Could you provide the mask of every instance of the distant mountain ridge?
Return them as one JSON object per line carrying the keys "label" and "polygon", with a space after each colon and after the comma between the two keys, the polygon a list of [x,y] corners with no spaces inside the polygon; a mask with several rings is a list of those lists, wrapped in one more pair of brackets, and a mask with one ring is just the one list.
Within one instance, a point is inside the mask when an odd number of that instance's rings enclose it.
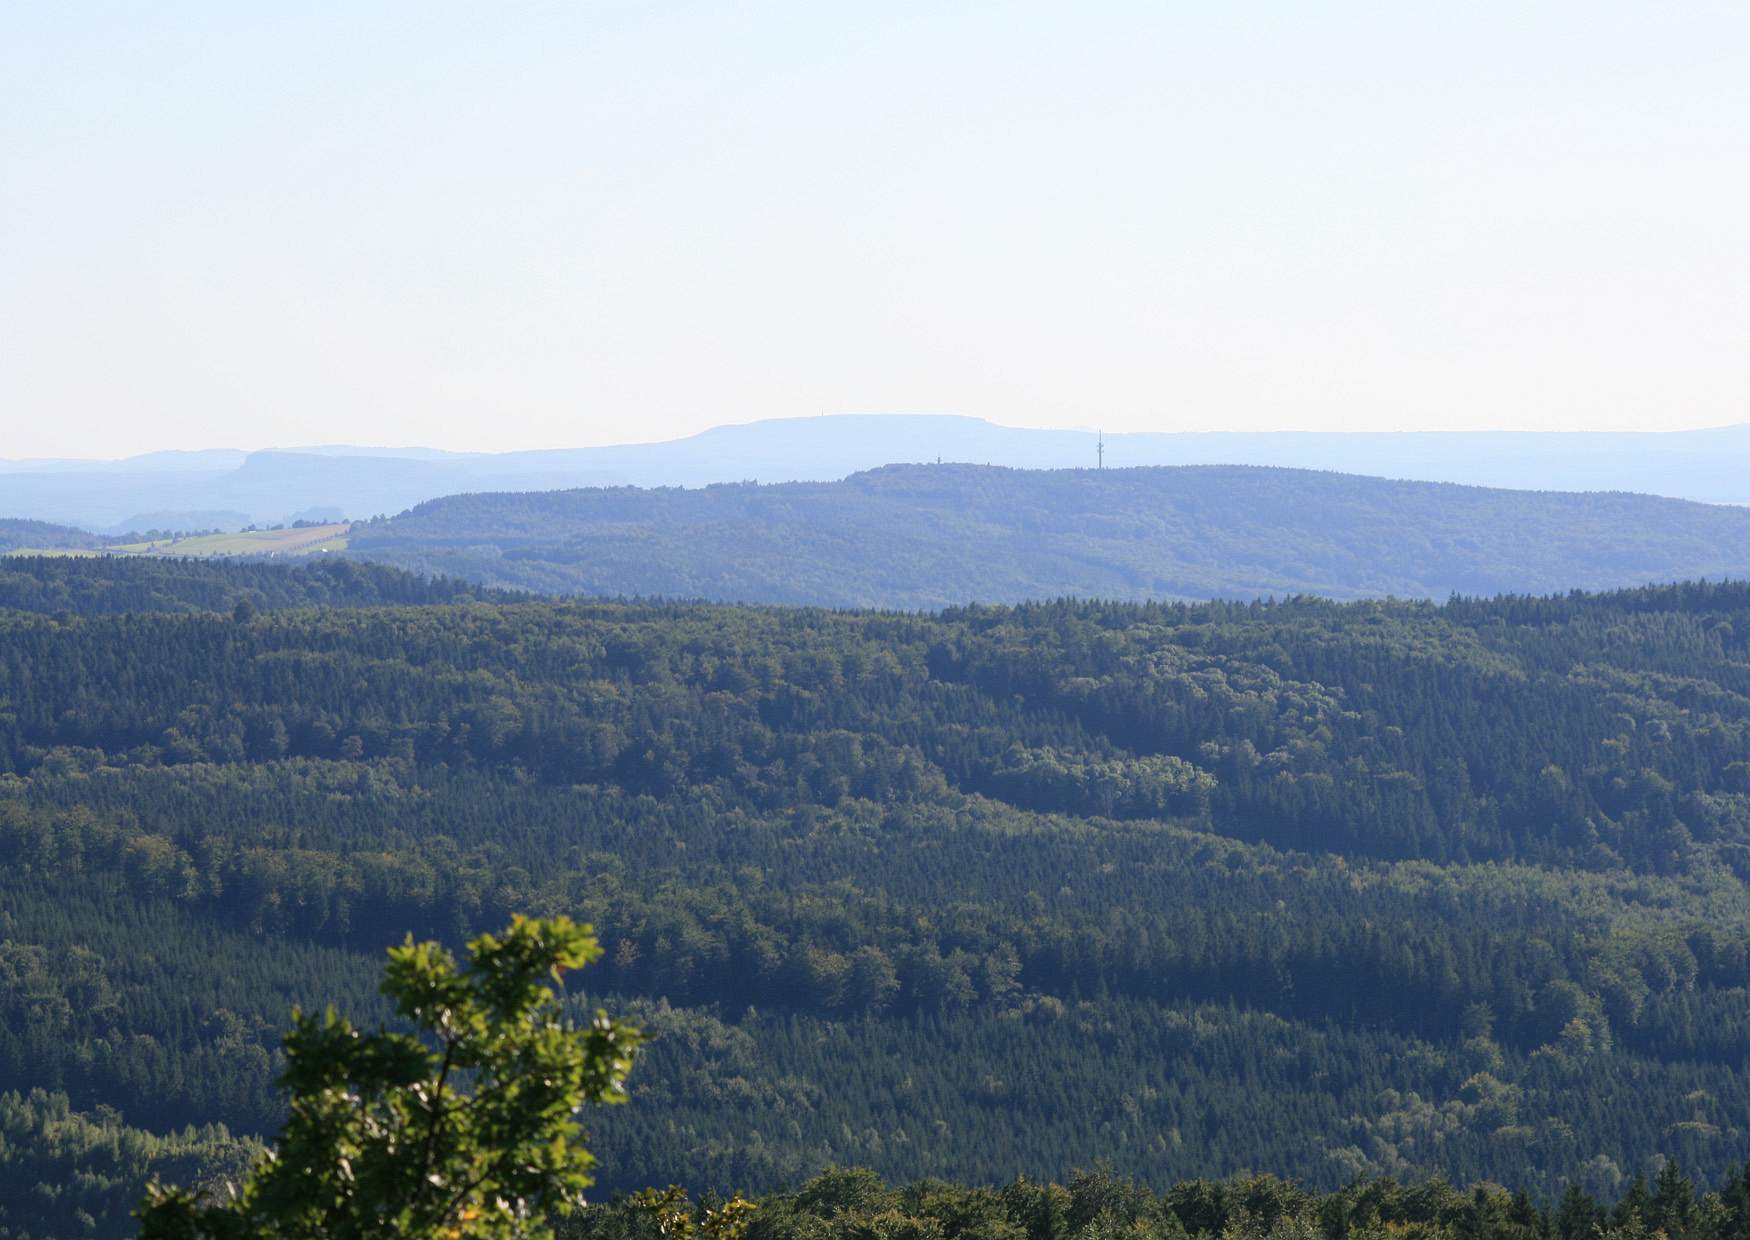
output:
{"label": "distant mountain ridge", "polygon": [[1750,510],[1619,493],[1522,492],[1250,466],[1200,466],[1044,471],[947,465],[883,467],[836,482],[648,490],[629,488],[463,495],[428,502],[397,518],[354,528],[350,553],[406,568],[460,577],[481,584],[559,593],[685,597],[724,601],[915,609],[1068,596],[1133,600],[1227,598],[1293,595],[1434,597],[1614,588],[1676,579],[1750,576]]}
{"label": "distant mountain ridge", "polygon": [[[355,518],[396,513],[426,500],[463,492],[623,485],[693,487],[725,482],[830,481],[887,464],[950,461],[1034,469],[1077,468],[1096,464],[1095,431],[1008,428],[974,417],[919,414],[775,419],[715,429],[667,442],[493,454],[444,452],[436,449],[330,446],[250,453],[225,450],[156,453],[120,461],[0,461],[0,517],[25,517],[109,530],[134,514],[233,510],[258,523],[274,523],[310,507],[336,508]],[[1105,435],[1107,466],[1241,464],[1320,469],[1382,477],[1535,490],[1628,491],[1714,503],[1750,504],[1750,424],[1704,430],[1642,433],[1424,432],[1181,432]]]}

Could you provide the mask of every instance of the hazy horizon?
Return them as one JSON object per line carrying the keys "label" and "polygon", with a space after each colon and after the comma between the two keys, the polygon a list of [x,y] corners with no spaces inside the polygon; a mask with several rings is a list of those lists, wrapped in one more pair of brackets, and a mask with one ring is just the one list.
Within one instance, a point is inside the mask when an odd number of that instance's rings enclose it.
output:
{"label": "hazy horizon", "polygon": [[[595,444],[554,443],[530,448],[450,448],[431,443],[381,443],[339,440],[265,444],[247,447],[232,443],[156,447],[116,457],[94,453],[31,457],[0,455],[0,461],[14,464],[54,462],[118,462],[145,457],[259,452],[372,453],[428,453],[439,457],[570,451],[593,447],[646,447],[680,442],[714,431],[731,430],[771,422],[802,420],[793,417],[718,424],[659,438],[631,438]],[[999,429],[1099,436],[1118,441],[1129,435],[1182,434],[1317,436],[1372,435],[1390,436],[1449,435],[1457,437],[1506,434],[1575,436],[1644,435],[1657,436],[1750,428],[1750,420],[1664,428],[1619,429],[1578,427],[1548,430],[1489,427],[1461,428],[1405,428],[1398,430],[1377,430],[1330,427],[1273,431],[1233,430],[1108,430],[1084,425],[1024,426],[970,415],[899,413],[888,414],[828,413],[807,418],[877,419],[882,418],[963,418]]]}
{"label": "hazy horizon", "polygon": [[1140,430],[1663,429],[1744,421],[1739,342],[1750,334],[1750,177],[1739,154],[1750,103],[1750,13],[1736,6],[1261,6],[1246,12],[1140,4],[710,5],[614,2],[571,7],[528,1],[479,10],[461,3],[255,7],[12,6],[0,16],[0,226],[1,401],[7,457],[124,456],[152,450],[348,441],[476,451],[663,441],[727,423],[832,412],[930,409],[1018,426]]}

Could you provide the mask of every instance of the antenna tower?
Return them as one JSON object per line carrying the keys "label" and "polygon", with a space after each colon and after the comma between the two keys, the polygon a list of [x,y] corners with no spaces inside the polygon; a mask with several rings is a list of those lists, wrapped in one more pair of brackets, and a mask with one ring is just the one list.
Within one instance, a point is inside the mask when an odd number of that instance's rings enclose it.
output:
{"label": "antenna tower", "polygon": [[1097,432],[1097,468],[1103,469],[1103,457],[1104,453],[1103,432]]}

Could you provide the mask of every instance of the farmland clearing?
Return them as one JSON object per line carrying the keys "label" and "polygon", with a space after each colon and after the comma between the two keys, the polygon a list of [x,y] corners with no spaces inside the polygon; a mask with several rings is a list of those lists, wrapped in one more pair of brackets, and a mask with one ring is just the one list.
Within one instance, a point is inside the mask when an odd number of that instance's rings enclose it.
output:
{"label": "farmland clearing", "polygon": [[351,523],[341,522],[316,526],[223,533],[111,545],[89,549],[20,549],[11,554],[24,555],[109,555],[207,558],[224,557],[296,557],[345,550]]}

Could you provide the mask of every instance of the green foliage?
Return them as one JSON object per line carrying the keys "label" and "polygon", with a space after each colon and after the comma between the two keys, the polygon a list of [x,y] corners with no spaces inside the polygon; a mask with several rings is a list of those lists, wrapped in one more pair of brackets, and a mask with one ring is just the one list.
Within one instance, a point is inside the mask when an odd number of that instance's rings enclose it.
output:
{"label": "green foliage", "polygon": [[0,1094],[0,1238],[125,1235],[147,1178],[171,1178],[206,1189],[242,1172],[261,1152],[257,1143],[235,1138],[221,1126],[206,1126],[158,1135],[127,1126],[113,1108],[99,1107],[83,1114],[72,1109],[66,1094],[36,1090]]}
{"label": "green foliage", "polygon": [[703,1201],[695,1205],[682,1187],[672,1185],[662,1191],[646,1188],[632,1198],[637,1206],[647,1213],[663,1240],[737,1240],[744,1235],[755,1205],[737,1194],[723,1202]]}
{"label": "green foliage", "polygon": [[[109,615],[130,612],[253,612],[258,608],[343,607],[455,603],[477,598],[509,599],[509,593],[482,590],[455,580],[429,580],[387,566],[326,559],[294,567],[259,562],[226,564],[177,558],[68,557],[0,556],[0,608],[66,616]],[[0,522],[0,551],[5,549],[5,522]],[[46,547],[58,544],[37,541],[33,546]]]}
{"label": "green foliage", "polygon": [[[674,1182],[705,1192],[782,1190],[830,1163],[864,1163],[888,1178],[1042,1183],[1097,1158],[1158,1191],[1187,1178],[1269,1171],[1325,1191],[1359,1176],[1506,1183],[1553,1202],[1573,1183],[1608,1201],[1670,1157],[1715,1188],[1750,1154],[1750,777],[1750,588],[1694,584],[1611,594],[1420,603],[1136,605],[1067,602],[921,616],[677,605],[504,603],[161,614],[0,614],[0,1090],[61,1092],[73,1112],[164,1135],[221,1122],[233,1133],[274,1133],[285,1121],[279,1029],[287,1005],[336,1006],[365,1027],[400,1019],[377,989],[381,952],[410,930],[454,949],[521,910],[594,924],[605,952],[563,1011],[579,1022],[601,1003],[649,1030],[636,1106],[608,1109],[591,1127],[601,1193]],[[14,1214],[14,1228],[65,1235],[78,1186],[43,1216]]]}
{"label": "green foliage", "polygon": [[[1017,1178],[998,1190],[928,1179],[893,1188],[868,1170],[829,1169],[794,1189],[744,1204],[746,1240],[1394,1240],[1736,1240],[1750,1230],[1750,1168],[1731,1170],[1720,1192],[1699,1191],[1674,1162],[1665,1162],[1651,1187],[1643,1176],[1600,1202],[1576,1187],[1554,1207],[1490,1183],[1462,1189],[1438,1179],[1409,1184],[1373,1178],[1321,1194],[1267,1175],[1184,1181],[1154,1192],[1103,1167],[1077,1172],[1065,1186]],[[674,1234],[662,1224],[700,1212],[673,1188],[662,1197],[647,1192],[581,1213],[561,1225],[561,1240],[656,1240]]]}
{"label": "green foliage", "polygon": [[140,1213],[143,1240],[330,1238],[538,1237],[550,1234],[547,1215],[579,1206],[595,1160],[581,1144],[575,1114],[583,1105],[624,1101],[624,1081],[640,1038],[635,1029],[599,1013],[581,1036],[566,1024],[552,985],[602,952],[590,929],[561,917],[543,920],[517,918],[503,937],[484,935],[471,942],[465,969],[436,942],[392,948],[383,986],[401,1018],[425,1036],[386,1031],[365,1035],[331,1009],[321,1018],[297,1013],[285,1043],[290,1119],[275,1145],[232,1200],[206,1204],[189,1191],[153,1186]]}

